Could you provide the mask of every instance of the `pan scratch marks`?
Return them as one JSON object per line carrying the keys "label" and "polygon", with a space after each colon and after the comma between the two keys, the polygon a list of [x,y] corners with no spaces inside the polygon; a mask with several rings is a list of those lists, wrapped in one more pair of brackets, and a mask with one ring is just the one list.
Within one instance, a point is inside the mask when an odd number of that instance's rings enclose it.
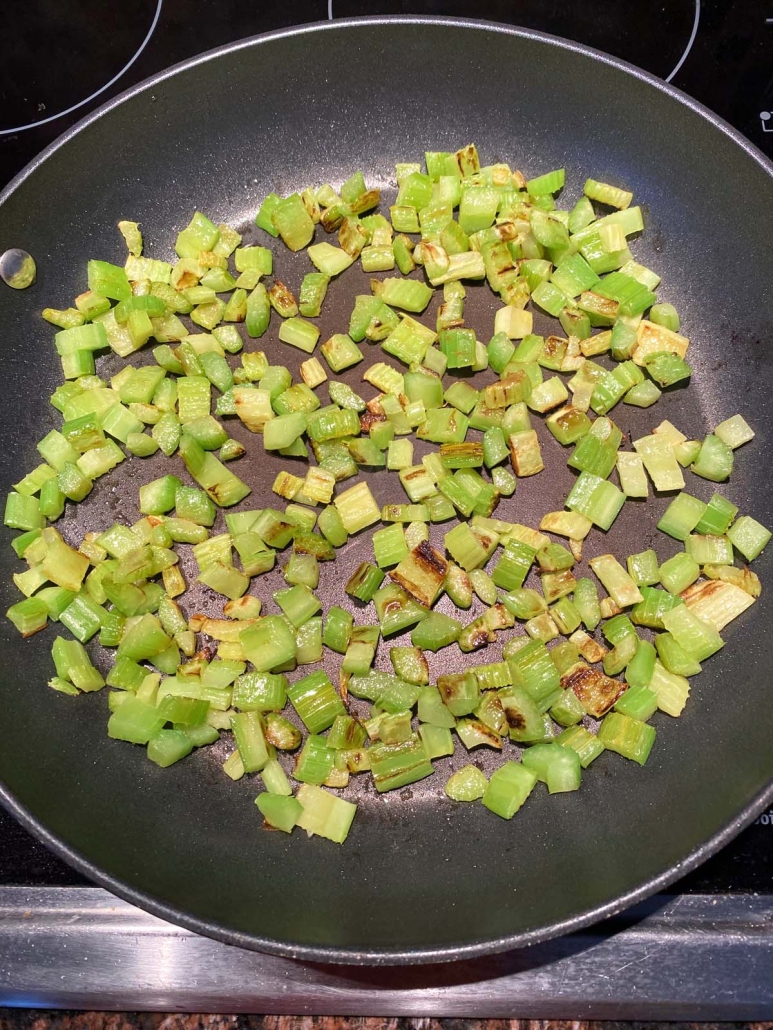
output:
{"label": "pan scratch marks", "polygon": [[617,975],[624,970],[636,964],[643,966],[648,959],[650,957],[655,954],[657,949],[652,949],[645,952],[643,956],[633,959],[616,969],[614,975]]}

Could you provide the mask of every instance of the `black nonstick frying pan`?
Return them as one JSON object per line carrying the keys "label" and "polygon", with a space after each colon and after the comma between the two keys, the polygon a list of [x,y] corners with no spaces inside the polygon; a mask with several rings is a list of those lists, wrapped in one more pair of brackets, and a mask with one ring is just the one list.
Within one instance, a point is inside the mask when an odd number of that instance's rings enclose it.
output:
{"label": "black nonstick frying pan", "polygon": [[[134,218],[144,225],[148,253],[165,258],[195,206],[259,239],[251,220],[263,195],[340,179],[362,167],[369,182],[389,190],[395,162],[475,141],[485,161],[505,160],[531,175],[565,165],[568,197],[578,196],[587,175],[625,185],[646,208],[648,225],[634,256],[665,276],[659,298],[675,303],[691,341],[692,385],[668,395],[650,412],[623,410],[618,418],[636,437],[667,417],[697,437],[739,410],[755,426],[757,439],[736,454],[736,468],[726,492],[742,511],[773,523],[772,438],[773,166],[726,124],[660,80],[585,48],[532,32],[449,19],[381,18],[342,22],[257,37],[191,60],[127,92],[73,128],[22,173],[1,197],[0,247],[25,247],[38,260],[38,282],[26,292],[0,290],[0,476],[4,490],[36,462],[35,441],[60,422],[47,400],[60,376],[50,328],[38,316],[43,305],[66,306],[84,287],[86,259],[122,260],[116,220]],[[204,750],[164,772],[147,761],[141,749],[107,740],[105,696],[70,699],[48,690],[50,633],[25,641],[2,619],[0,790],[3,803],[44,842],[95,881],[159,915],[233,944],[314,960],[369,963],[442,961],[499,951],[576,929],[666,886],[724,844],[773,799],[770,608],[765,597],[725,631],[727,645],[697,677],[683,718],[655,717],[659,740],[645,770],[607,752],[596,763],[575,795],[535,795],[511,823],[443,798],[441,776],[380,798],[365,785],[354,788],[361,808],[346,846],[263,831],[253,801],[256,783],[228,781],[219,768],[227,748]],[[65,535],[136,516],[136,488],[164,467],[154,459],[117,469],[64,524]],[[560,506],[571,480],[562,450],[543,433],[549,471],[525,483],[500,507],[501,517],[536,525],[541,514]],[[592,532],[586,552],[675,551],[654,527],[669,498],[660,496],[644,507],[628,503],[608,538]],[[255,487],[250,506],[260,506],[276,470],[253,439],[237,471]],[[371,546],[366,536],[353,540],[323,581],[325,603],[342,602],[341,584]],[[356,283],[345,276],[331,288],[321,322],[323,337],[346,326]],[[17,597],[9,578],[17,567],[7,534],[0,549],[0,590],[6,607]],[[469,320],[487,326],[494,303],[484,287],[470,290]],[[276,327],[259,344],[295,372],[300,358],[277,342]],[[307,259],[280,257],[279,275],[296,286]],[[395,486],[370,477],[380,500],[395,499]],[[707,499],[713,486],[690,475],[687,489]],[[765,555],[755,565],[764,582],[771,563]],[[267,597],[280,579],[252,586]]]}

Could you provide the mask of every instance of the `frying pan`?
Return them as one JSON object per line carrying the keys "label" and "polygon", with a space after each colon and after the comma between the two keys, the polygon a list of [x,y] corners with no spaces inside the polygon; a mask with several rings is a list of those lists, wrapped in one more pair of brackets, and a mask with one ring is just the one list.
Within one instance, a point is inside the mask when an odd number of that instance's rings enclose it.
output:
{"label": "frying pan", "polygon": [[[1,246],[23,246],[38,259],[39,282],[25,293],[1,292],[2,384],[0,475],[4,489],[36,462],[35,442],[59,421],[47,400],[60,375],[42,306],[65,306],[83,287],[87,257],[120,260],[119,217],[142,222],[149,253],[165,258],[194,207],[245,229],[247,241],[260,238],[251,220],[264,194],[343,178],[360,166],[372,184],[390,188],[395,160],[419,159],[425,149],[454,149],[474,139],[485,161],[506,160],[531,175],[565,165],[568,198],[578,197],[586,175],[631,187],[646,208],[648,227],[634,255],[664,275],[661,299],[675,303],[692,342],[692,388],[666,394],[654,411],[623,410],[618,417],[635,437],[667,417],[695,436],[741,409],[754,425],[758,438],[739,453],[727,493],[741,510],[771,524],[773,488],[766,473],[773,423],[771,357],[773,168],[750,144],[709,112],[657,79],[591,50],[540,34],[469,21],[405,17],[338,22],[249,39],[184,63],[122,94],[63,136],[8,187],[0,209]],[[512,822],[501,821],[479,806],[454,805],[441,794],[449,760],[438,761],[441,776],[380,798],[362,781],[351,789],[361,806],[346,846],[263,831],[254,805],[255,777],[233,784],[220,772],[226,741],[163,772],[147,761],[141,749],[108,741],[106,696],[65,698],[44,687],[51,670],[47,639],[21,640],[3,619],[0,694],[4,719],[0,764],[3,803],[41,840],[97,883],[167,919],[230,943],[311,960],[369,963],[430,962],[491,953],[573,930],[615,912],[678,878],[728,841],[773,798],[769,671],[773,664],[769,610],[764,599],[725,631],[727,645],[697,677],[683,718],[656,716],[657,744],[645,770],[606,752],[575,795],[536,794]],[[169,466],[152,459],[127,463],[62,523],[65,536],[136,517],[136,489]],[[563,451],[539,428],[549,468],[500,505],[501,517],[536,525],[541,513],[559,507],[571,482]],[[657,497],[645,506],[628,503],[609,536],[590,534],[586,555],[611,550],[620,556],[655,545],[663,558],[675,550],[654,527],[669,498]],[[321,321],[322,338],[346,325],[353,295],[366,285],[354,272],[332,285]],[[246,505],[261,506],[278,465],[245,433],[250,453],[237,468],[255,489]],[[365,533],[322,573],[324,603],[342,602],[341,584],[371,546]],[[469,289],[469,324],[488,326],[494,303],[485,287]],[[12,604],[15,560],[7,541],[0,550],[0,592]],[[295,372],[301,358],[277,342],[275,325],[259,345]],[[306,258],[278,257],[279,277],[297,286]],[[370,477],[379,501],[395,499],[394,477]],[[203,592],[192,598],[193,608],[216,611],[216,599]],[[707,499],[713,485],[689,476],[688,489]],[[432,671],[463,664],[458,654],[438,656]],[[278,575],[252,587],[266,597],[282,583]],[[105,358],[105,375],[120,367]]]}

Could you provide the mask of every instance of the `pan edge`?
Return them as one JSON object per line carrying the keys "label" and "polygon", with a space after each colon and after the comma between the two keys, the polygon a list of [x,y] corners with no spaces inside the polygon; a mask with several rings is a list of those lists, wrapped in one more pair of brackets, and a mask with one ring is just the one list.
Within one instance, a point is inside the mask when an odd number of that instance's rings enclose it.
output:
{"label": "pan edge", "polygon": [[[356,950],[349,948],[293,944],[228,929],[216,923],[196,919],[106,874],[42,825],[0,783],[0,803],[43,844],[96,883],[157,916],[196,932],[235,946],[298,960],[338,964],[383,966],[413,964],[433,964],[472,959],[524,947],[584,928],[617,914],[671,884],[721,849],[773,802],[773,782],[720,831],[689,853],[681,862],[604,905],[532,931],[436,948]],[[406,16],[373,16],[312,23],[253,36],[214,49],[180,62],[126,89],[71,126],[33,160],[0,193],[0,207],[38,167],[76,135],[126,101],[183,72],[220,57],[277,40],[319,32],[349,30],[376,25],[440,26],[471,31],[482,31],[534,41],[584,56],[630,75],[693,111],[740,147],[773,180],[773,163],[750,141],[716,114],[677,88],[628,63],[587,46],[544,33],[481,20],[436,16]]]}

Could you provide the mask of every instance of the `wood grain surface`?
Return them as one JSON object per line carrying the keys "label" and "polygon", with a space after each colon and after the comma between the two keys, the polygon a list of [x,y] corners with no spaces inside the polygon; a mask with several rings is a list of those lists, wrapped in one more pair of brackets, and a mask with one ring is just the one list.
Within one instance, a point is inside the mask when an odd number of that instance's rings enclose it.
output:
{"label": "wood grain surface", "polygon": [[658,1022],[510,1020],[500,1019],[482,1020],[470,1019],[335,1017],[291,1016],[267,1016],[256,1014],[192,1014],[125,1012],[82,1012],[0,1008],[0,1030],[773,1030],[773,1022],[726,1022],[720,1023]]}

